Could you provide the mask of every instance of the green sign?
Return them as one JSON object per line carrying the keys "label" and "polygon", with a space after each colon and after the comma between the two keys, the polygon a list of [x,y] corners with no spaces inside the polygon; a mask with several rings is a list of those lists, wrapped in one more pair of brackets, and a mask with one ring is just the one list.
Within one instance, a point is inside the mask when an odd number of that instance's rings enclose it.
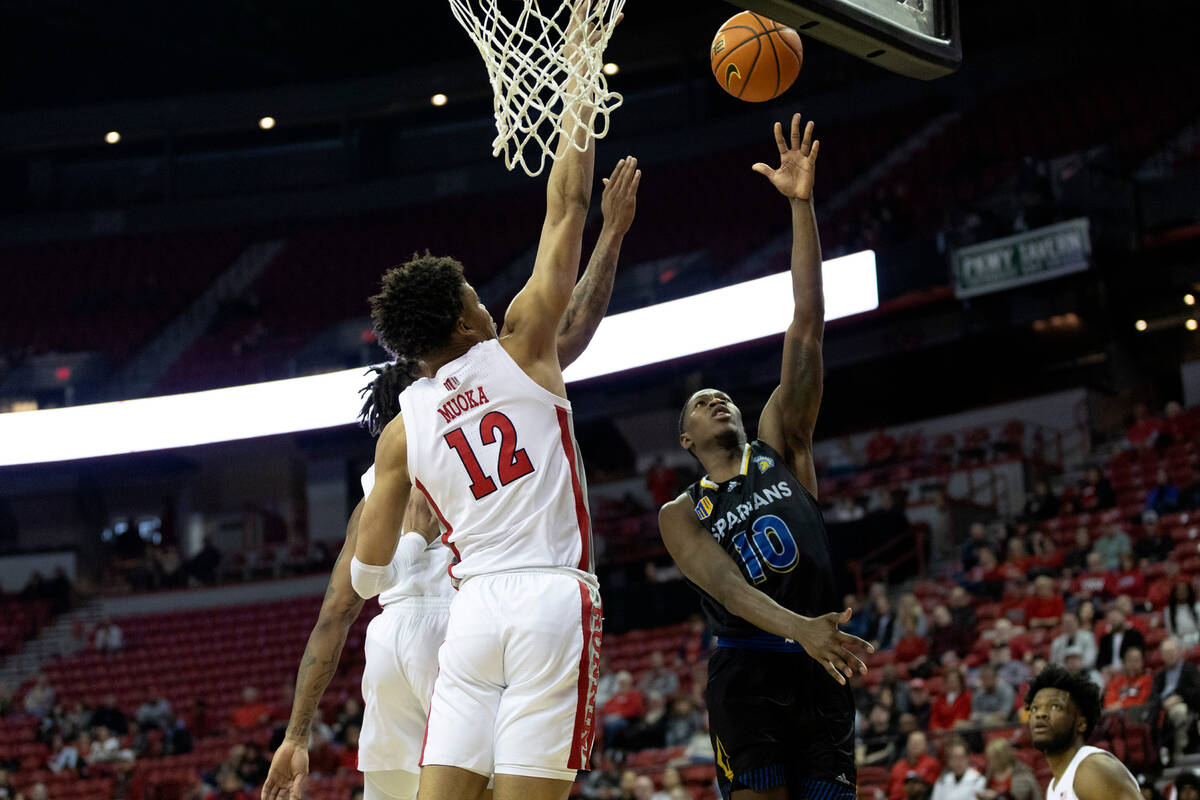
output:
{"label": "green sign", "polygon": [[1090,266],[1091,246],[1088,219],[1081,218],[959,249],[952,256],[956,296],[962,298],[1003,290],[1085,270]]}

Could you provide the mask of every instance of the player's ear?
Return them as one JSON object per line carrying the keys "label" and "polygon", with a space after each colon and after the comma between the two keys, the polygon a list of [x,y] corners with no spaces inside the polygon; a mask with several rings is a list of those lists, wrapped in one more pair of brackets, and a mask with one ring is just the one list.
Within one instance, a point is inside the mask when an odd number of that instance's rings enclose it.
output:
{"label": "player's ear", "polygon": [[685,431],[679,435],[679,441],[682,448],[690,452],[694,443],[692,437]]}

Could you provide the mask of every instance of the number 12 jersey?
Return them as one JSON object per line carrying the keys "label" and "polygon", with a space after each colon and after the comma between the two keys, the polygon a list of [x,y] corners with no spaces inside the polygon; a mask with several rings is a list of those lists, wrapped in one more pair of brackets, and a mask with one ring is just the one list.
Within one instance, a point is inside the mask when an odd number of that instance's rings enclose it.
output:
{"label": "number 12 jersey", "polygon": [[[798,481],[781,455],[765,443],[758,440],[745,444],[740,473],[719,485],[705,477],[687,489],[699,521],[734,560],[748,582],[791,611],[812,616],[839,610],[829,541],[817,501]],[[733,638],[757,638],[765,633],[725,609],[710,596],[693,585],[701,595],[703,608],[714,636]]]}
{"label": "number 12 jersey", "polygon": [[593,571],[590,526],[584,473],[574,435],[570,403],[535,383],[505,351],[497,338],[478,343],[462,356],[444,365],[432,378],[420,378],[399,395],[407,442],[408,466],[413,485],[425,495],[446,529],[442,539],[456,555],[448,573],[457,581],[484,574],[539,567],[565,567],[588,573]]}

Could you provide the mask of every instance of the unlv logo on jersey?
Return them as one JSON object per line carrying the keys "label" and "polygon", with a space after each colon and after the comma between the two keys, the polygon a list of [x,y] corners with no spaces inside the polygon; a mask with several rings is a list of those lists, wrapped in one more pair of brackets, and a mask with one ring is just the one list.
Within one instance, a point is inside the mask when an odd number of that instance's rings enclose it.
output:
{"label": "unlv logo on jersey", "polygon": [[456,377],[451,376],[444,381],[443,385],[447,391],[454,391],[459,385],[459,381]]}

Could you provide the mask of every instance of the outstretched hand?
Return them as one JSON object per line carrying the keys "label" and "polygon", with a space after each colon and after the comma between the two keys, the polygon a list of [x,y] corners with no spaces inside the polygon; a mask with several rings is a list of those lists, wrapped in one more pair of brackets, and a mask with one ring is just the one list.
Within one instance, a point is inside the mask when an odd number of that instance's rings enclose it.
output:
{"label": "outstretched hand", "polygon": [[309,757],[306,745],[285,739],[275,751],[261,795],[262,800],[302,800],[304,783],[309,771]]}
{"label": "outstretched hand", "polygon": [[616,233],[622,235],[628,231],[633,221],[636,209],[636,196],[642,173],[637,167],[637,158],[630,156],[619,161],[610,177],[602,179],[604,186],[601,201],[604,225]]}
{"label": "outstretched hand", "polygon": [[862,648],[867,654],[874,653],[874,647],[869,643],[857,637],[839,630],[837,625],[848,623],[851,618],[851,609],[847,608],[842,613],[832,612],[814,618],[803,618],[792,638],[842,686],[857,671],[864,675],[867,671],[866,665],[849,647]]}
{"label": "outstretched hand", "polygon": [[812,139],[814,124],[810,120],[804,128],[802,139],[800,130],[801,114],[795,113],[791,121],[790,143],[785,141],[782,124],[777,121],[774,126],[774,136],[780,155],[780,166],[774,169],[762,162],[752,165],[753,170],[767,177],[779,192],[790,199],[811,201],[819,141]]}

